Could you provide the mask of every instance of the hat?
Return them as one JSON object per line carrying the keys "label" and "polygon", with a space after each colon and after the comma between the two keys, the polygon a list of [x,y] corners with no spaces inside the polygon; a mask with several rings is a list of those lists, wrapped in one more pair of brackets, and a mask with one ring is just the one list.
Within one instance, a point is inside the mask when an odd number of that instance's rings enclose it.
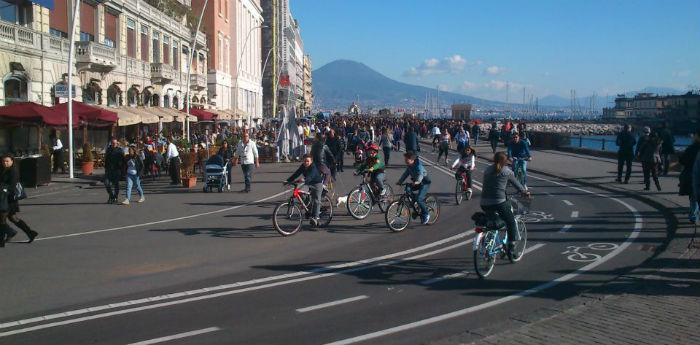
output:
{"label": "hat", "polygon": [[643,129],[643,133],[647,134],[651,133],[651,131],[650,127],[646,126]]}

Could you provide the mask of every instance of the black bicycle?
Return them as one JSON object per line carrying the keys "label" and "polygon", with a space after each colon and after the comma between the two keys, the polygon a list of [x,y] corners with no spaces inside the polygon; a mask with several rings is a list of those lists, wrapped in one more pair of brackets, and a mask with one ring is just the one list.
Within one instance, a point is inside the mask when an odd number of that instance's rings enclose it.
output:
{"label": "black bicycle", "polygon": [[393,190],[388,184],[384,183],[384,190],[382,195],[375,185],[369,181],[370,172],[366,171],[354,175],[363,175],[362,182],[348,194],[346,205],[348,211],[353,218],[359,220],[366,218],[371,212],[375,204],[377,204],[382,212],[386,212],[388,206],[393,200]]}
{"label": "black bicycle", "polygon": [[[397,232],[403,231],[410,223],[412,219],[417,218],[422,215],[422,213],[416,199],[413,189],[414,185],[411,183],[404,183],[404,194],[396,201],[390,204],[385,215],[385,220],[387,225],[392,231]],[[425,201],[430,217],[428,223],[430,225],[434,224],[437,220],[440,214],[440,205],[438,199],[431,195],[427,194]]]}

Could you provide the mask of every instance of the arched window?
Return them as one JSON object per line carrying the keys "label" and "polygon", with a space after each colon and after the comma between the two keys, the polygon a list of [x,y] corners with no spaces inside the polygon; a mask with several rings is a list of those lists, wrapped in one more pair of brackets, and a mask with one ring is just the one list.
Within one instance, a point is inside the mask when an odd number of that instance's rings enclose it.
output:
{"label": "arched window", "polygon": [[139,102],[139,91],[134,86],[127,91],[127,97],[128,105],[131,106],[137,106]]}
{"label": "arched window", "polygon": [[198,103],[199,101],[198,97],[197,96],[193,96],[192,99],[192,101],[193,105]]}
{"label": "arched window", "polygon": [[151,97],[151,101],[150,105],[154,107],[156,107],[160,106],[160,97],[159,95],[154,93]]}
{"label": "arched window", "polygon": [[14,102],[19,102],[28,101],[28,85],[27,80],[19,76],[11,76],[4,81],[5,104],[10,104]]}
{"label": "arched window", "polygon": [[151,88],[146,88],[143,92],[143,105],[146,106],[151,106],[151,101],[152,95]]}
{"label": "arched window", "polygon": [[92,104],[101,104],[101,88],[95,83],[91,81],[83,90],[83,103]]}
{"label": "arched window", "polygon": [[108,88],[107,93],[107,105],[110,106],[116,107],[117,106],[121,106],[123,103],[122,96],[122,92],[116,84],[113,84]]}
{"label": "arched window", "polygon": [[179,100],[178,96],[174,96],[173,99],[172,104],[174,108],[179,109]]}
{"label": "arched window", "polygon": [[170,96],[166,94],[163,98],[163,107],[168,108],[170,108]]}

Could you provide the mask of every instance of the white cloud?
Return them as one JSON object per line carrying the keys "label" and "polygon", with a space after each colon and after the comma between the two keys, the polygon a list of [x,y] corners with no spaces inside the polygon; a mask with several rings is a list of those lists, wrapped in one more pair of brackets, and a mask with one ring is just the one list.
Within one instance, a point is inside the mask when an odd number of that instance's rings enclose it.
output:
{"label": "white cloud", "polygon": [[468,91],[475,90],[479,88],[479,84],[468,81],[464,81],[462,85],[461,84],[461,89],[464,91]]}
{"label": "white cloud", "polygon": [[425,60],[418,66],[412,67],[403,74],[409,76],[417,77],[449,73],[458,73],[463,71],[470,62],[460,55],[456,54],[441,59],[433,58],[429,58]]}
{"label": "white cloud", "polygon": [[501,67],[493,65],[488,67],[484,70],[484,73],[490,75],[499,75],[505,73],[506,69],[505,67]]}
{"label": "white cloud", "polygon": [[676,71],[672,72],[672,76],[675,78],[682,78],[687,77],[691,75],[692,71],[688,69],[684,70]]}
{"label": "white cloud", "polygon": [[495,90],[505,90],[509,86],[511,90],[515,90],[525,88],[531,89],[534,86],[530,84],[523,84],[515,82],[504,81],[500,80],[492,80],[484,84],[484,88]]}

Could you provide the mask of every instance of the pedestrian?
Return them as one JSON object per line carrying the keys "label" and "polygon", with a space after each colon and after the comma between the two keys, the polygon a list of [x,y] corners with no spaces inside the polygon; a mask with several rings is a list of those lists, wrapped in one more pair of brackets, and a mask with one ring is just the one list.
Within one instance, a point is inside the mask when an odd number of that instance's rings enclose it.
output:
{"label": "pedestrian", "polygon": [[18,233],[11,228],[7,222],[8,220],[24,232],[28,239],[27,243],[31,243],[38,236],[37,232],[33,230],[21,219],[16,215],[19,211],[19,199],[16,193],[16,187],[19,182],[19,175],[17,169],[14,165],[14,158],[9,154],[2,157],[2,171],[0,171],[0,188],[8,192],[2,193],[6,199],[0,202],[0,203],[7,206],[0,208],[0,247],[4,247],[4,243],[9,241]]}
{"label": "pedestrian", "polygon": [[105,172],[104,183],[109,197],[108,204],[116,204],[119,192],[119,185],[122,173],[124,158],[124,154],[122,150],[119,146],[119,143],[117,139],[112,137],[109,145],[105,152]]}
{"label": "pedestrian", "polygon": [[496,123],[493,123],[489,131],[488,135],[488,139],[492,148],[493,153],[495,153],[498,145],[499,139],[499,134]]}
{"label": "pedestrian", "polygon": [[449,146],[450,140],[450,135],[446,128],[445,128],[440,136],[439,144],[438,149],[438,154],[437,163],[439,164],[441,158],[444,154],[444,164],[447,165],[448,163]]}
{"label": "pedestrian", "polygon": [[455,138],[457,145],[457,151],[461,153],[464,149],[465,147],[469,146],[469,136],[468,132],[464,130],[464,129],[461,125],[460,127],[455,137]]}
{"label": "pedestrian", "polygon": [[169,139],[168,142],[166,154],[166,159],[168,163],[171,180],[170,185],[178,185],[180,182],[180,160],[179,153],[177,147],[173,141],[173,139]]}
{"label": "pedestrian", "polygon": [[478,143],[479,138],[481,131],[481,129],[478,123],[475,123],[473,127],[472,128],[472,134],[474,141],[474,142],[475,147]]}
{"label": "pedestrian", "polygon": [[57,173],[60,167],[62,173],[65,174],[65,169],[63,155],[63,145],[59,137],[59,131],[53,131],[50,136],[50,139],[52,147],[53,171],[52,169],[53,174]]}
{"label": "pedestrian", "polygon": [[650,127],[644,127],[643,131],[644,135],[640,138],[636,156],[640,160],[642,164],[645,188],[643,189],[646,191],[650,190],[650,174],[653,179],[658,191],[661,191],[661,187],[658,178],[658,166],[661,162],[660,153],[661,144],[662,144],[657,132],[651,133]]}
{"label": "pedestrian", "polygon": [[326,144],[331,152],[333,160],[328,159],[329,162],[334,162],[329,167],[332,176],[334,180],[336,179],[337,171],[339,171],[339,165],[337,161],[340,154],[341,158],[343,153],[342,151],[340,139],[338,137],[334,129],[330,129],[327,131]]}
{"label": "pedestrian", "polygon": [[416,134],[413,128],[414,127],[409,127],[407,132],[406,133],[404,139],[405,149],[406,153],[411,152],[415,153],[420,151]]}
{"label": "pedestrian", "polygon": [[403,135],[403,132],[401,126],[397,125],[395,125],[393,133],[394,147],[395,151],[400,151],[401,143]]}
{"label": "pedestrian", "polygon": [[140,197],[140,199],[136,202],[141,203],[145,201],[144,191],[143,190],[140,182],[140,178],[143,173],[144,164],[142,158],[137,153],[134,146],[128,148],[128,153],[125,159],[126,171],[126,180],[127,184],[125,198],[121,204],[126,205],[130,205],[130,200],[132,188],[135,187]]}
{"label": "pedestrian", "polygon": [[661,167],[663,176],[667,176],[669,171],[670,161],[671,154],[675,154],[675,139],[672,133],[668,127],[666,123],[663,123],[661,128],[659,132],[660,139],[662,140],[661,155]]}
{"label": "pedestrian", "polygon": [[434,124],[431,130],[431,134],[433,138],[432,140],[433,152],[435,152],[437,147],[437,144],[440,140],[441,131],[437,124],[438,123]]}
{"label": "pedestrian", "polygon": [[255,141],[250,140],[249,134],[246,130],[243,134],[242,139],[238,142],[235,154],[236,156],[236,164],[240,162],[244,179],[244,189],[240,192],[249,193],[251,190],[251,180],[253,167],[260,167],[259,163],[258,150]]}
{"label": "pedestrian", "polygon": [[700,129],[698,129],[695,134],[693,143],[689,146],[686,149],[679,158],[679,162],[683,167],[683,168],[679,176],[679,195],[687,195],[689,199],[689,213],[688,218],[690,222],[694,224],[697,221],[699,208],[698,203],[698,193],[700,185],[700,176],[697,176],[700,171],[696,169],[695,164],[699,164],[700,160],[696,158],[700,150]]}
{"label": "pedestrian", "polygon": [[632,169],[632,162],[634,158],[634,147],[636,143],[636,140],[631,132],[632,128],[629,124],[625,124],[622,131],[617,135],[616,144],[618,147],[618,165],[616,182],[622,182],[623,167],[626,167],[624,183],[628,185]]}
{"label": "pedestrian", "polygon": [[382,130],[382,134],[380,138],[380,141],[379,146],[383,148],[382,149],[384,154],[384,164],[387,165],[389,164],[390,155],[392,150],[393,145],[391,140],[390,138],[389,129],[387,128],[383,128]]}

